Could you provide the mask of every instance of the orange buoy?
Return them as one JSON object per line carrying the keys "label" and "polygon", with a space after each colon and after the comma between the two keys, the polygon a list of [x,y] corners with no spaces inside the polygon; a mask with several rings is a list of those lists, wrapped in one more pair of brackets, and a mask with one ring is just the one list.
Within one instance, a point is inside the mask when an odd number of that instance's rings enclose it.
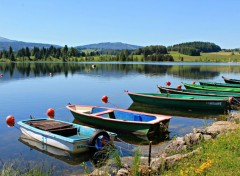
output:
{"label": "orange buoy", "polygon": [[169,82],[168,80],[166,83],[167,86],[170,86],[171,84],[170,80]]}
{"label": "orange buoy", "polygon": [[192,84],[195,84],[195,81],[193,81]]}
{"label": "orange buoy", "polygon": [[102,102],[106,104],[108,103],[108,96],[103,96],[102,98]]}
{"label": "orange buoy", "polygon": [[15,124],[15,120],[14,116],[10,115],[9,116],[8,115],[6,119],[6,123],[9,127],[13,127]]}
{"label": "orange buoy", "polygon": [[182,87],[182,85],[178,85],[177,88],[177,89],[181,89]]}
{"label": "orange buoy", "polygon": [[53,108],[49,108],[47,111],[47,114],[48,118],[54,118],[55,114],[55,112]]}

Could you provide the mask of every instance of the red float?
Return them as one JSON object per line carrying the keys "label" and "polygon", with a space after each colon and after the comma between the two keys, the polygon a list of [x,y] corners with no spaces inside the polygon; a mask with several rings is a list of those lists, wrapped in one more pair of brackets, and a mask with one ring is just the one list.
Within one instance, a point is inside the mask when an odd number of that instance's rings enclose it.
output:
{"label": "red float", "polygon": [[53,108],[49,108],[47,111],[47,114],[48,118],[54,118],[55,114],[55,112]]}
{"label": "red float", "polygon": [[106,104],[108,103],[108,96],[103,96],[102,98],[102,102]]}
{"label": "red float", "polygon": [[182,85],[178,85],[177,88],[177,89],[181,89],[182,87]]}
{"label": "red float", "polygon": [[171,84],[170,80],[169,82],[168,80],[166,83],[167,86],[170,86]]}
{"label": "red float", "polygon": [[6,121],[6,122],[9,127],[13,127],[15,124],[15,120],[14,116],[11,115],[7,116]]}

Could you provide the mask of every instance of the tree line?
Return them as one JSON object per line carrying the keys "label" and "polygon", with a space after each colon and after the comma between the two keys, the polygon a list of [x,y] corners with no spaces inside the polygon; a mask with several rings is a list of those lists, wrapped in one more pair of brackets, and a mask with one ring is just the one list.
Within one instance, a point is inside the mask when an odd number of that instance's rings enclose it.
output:
{"label": "tree line", "polygon": [[138,50],[126,50],[128,49],[122,50],[91,50],[81,51],[76,48],[72,47],[69,48],[66,44],[63,48],[58,48],[51,46],[48,48],[44,48],[34,47],[32,50],[27,47],[20,49],[16,52],[13,51],[12,47],[9,47],[9,50],[0,51],[0,59],[6,59],[12,61],[40,61],[53,60],[53,59],[65,62],[70,61],[82,61],[84,58],[84,61],[93,61],[94,57],[98,57],[102,61],[135,61],[136,55],[140,55],[143,61],[174,61],[172,56],[167,54],[167,48],[164,46],[149,46],[137,49]]}
{"label": "tree line", "polygon": [[221,51],[221,47],[213,43],[207,42],[185,42],[187,43],[176,44],[178,45],[169,46],[168,49],[170,51],[178,51],[180,53],[192,56],[200,56],[200,53],[203,52],[217,52]]}

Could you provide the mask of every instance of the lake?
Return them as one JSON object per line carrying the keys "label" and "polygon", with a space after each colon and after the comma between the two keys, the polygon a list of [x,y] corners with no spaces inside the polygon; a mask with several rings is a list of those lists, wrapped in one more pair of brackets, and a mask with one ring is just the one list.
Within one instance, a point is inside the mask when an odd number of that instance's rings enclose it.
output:
{"label": "lake", "polygon": [[[53,166],[57,174],[67,175],[71,173],[78,173],[82,171],[82,167],[81,163],[91,166],[94,161],[86,155],[82,155],[77,157],[64,154],[59,155],[43,152],[39,149],[33,147],[21,138],[21,134],[17,126],[10,128],[5,124],[5,120],[8,115],[13,115],[17,121],[24,119],[28,119],[30,115],[37,118],[46,117],[46,112],[48,108],[55,108],[56,119],[73,122],[74,118],[71,114],[65,107],[68,103],[126,108],[157,113],[167,114],[172,116],[169,127],[169,136],[170,140],[174,136],[182,136],[192,131],[193,127],[202,127],[212,122],[222,115],[202,111],[198,112],[188,110],[186,111],[176,110],[175,108],[165,109],[152,108],[134,104],[124,91],[127,90],[134,92],[158,92],[157,85],[165,86],[167,81],[171,81],[171,87],[176,87],[183,82],[190,83],[194,81],[206,81],[223,82],[222,76],[239,79],[239,74],[240,70],[239,63],[169,63],[165,62],[151,63],[120,63],[115,62],[111,63],[12,63],[0,63],[0,74],[4,74],[0,79],[0,139],[1,137],[0,149],[1,153],[0,160],[6,162],[32,163],[45,162]],[[120,138],[123,142],[123,148],[129,144],[136,146],[141,145],[145,145],[144,141],[138,141],[136,137],[128,138],[127,134],[122,133]],[[106,94],[109,98],[109,103],[104,105],[100,99]],[[131,153],[130,149],[126,148],[124,154],[127,155]],[[97,67],[92,67],[93,64]]]}

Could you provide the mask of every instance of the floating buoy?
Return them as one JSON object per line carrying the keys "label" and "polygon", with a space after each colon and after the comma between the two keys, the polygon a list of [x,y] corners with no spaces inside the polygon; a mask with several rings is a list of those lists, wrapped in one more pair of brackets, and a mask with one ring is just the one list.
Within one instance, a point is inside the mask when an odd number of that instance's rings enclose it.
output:
{"label": "floating buoy", "polygon": [[102,102],[106,104],[108,103],[108,96],[103,96],[102,98]]}
{"label": "floating buoy", "polygon": [[181,89],[182,87],[182,85],[178,85],[177,88],[177,89]]}
{"label": "floating buoy", "polygon": [[10,115],[9,116],[8,115],[6,119],[6,123],[9,127],[13,127],[15,124],[15,120],[14,116]]}
{"label": "floating buoy", "polygon": [[193,81],[192,84],[195,84],[195,81]]}
{"label": "floating buoy", "polygon": [[169,82],[168,80],[166,83],[167,86],[170,86],[171,84],[170,80]]}
{"label": "floating buoy", "polygon": [[47,114],[48,118],[54,118],[55,114],[55,112],[53,108],[49,108],[47,111]]}

